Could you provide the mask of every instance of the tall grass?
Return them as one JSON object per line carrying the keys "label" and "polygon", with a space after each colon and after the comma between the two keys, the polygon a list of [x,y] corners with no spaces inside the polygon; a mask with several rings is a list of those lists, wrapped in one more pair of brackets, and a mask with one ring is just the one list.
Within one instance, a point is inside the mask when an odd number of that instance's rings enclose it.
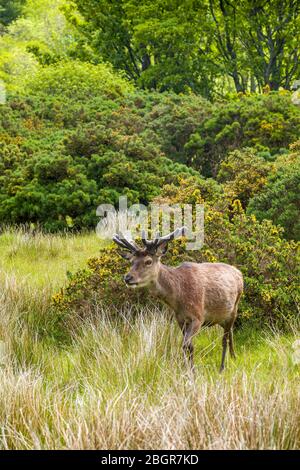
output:
{"label": "tall grass", "polygon": [[[120,321],[111,321],[110,312],[99,309],[96,315],[59,322],[50,306],[50,296],[56,286],[55,277],[61,261],[63,265],[69,240],[63,239],[64,252],[56,254],[56,269],[50,270],[53,282],[35,284],[30,276],[32,264],[28,263],[28,277],[21,278],[18,264],[25,271],[26,258],[32,258],[32,251],[39,250],[44,260],[52,249],[48,239],[41,234],[32,247],[25,249],[23,245],[13,254],[16,276],[11,268],[3,269],[1,279],[0,330],[0,449],[160,449],[296,449],[300,446],[299,367],[292,359],[294,341],[299,338],[299,330],[295,324],[289,334],[282,335],[278,332],[241,329],[235,332],[237,360],[233,361],[228,358],[226,370],[221,376],[218,372],[221,352],[221,328],[205,329],[196,339],[196,373],[193,377],[185,367],[181,353],[181,339],[179,330],[167,313],[155,308],[142,311],[134,320],[128,311],[120,312]],[[11,240],[6,242],[6,253],[20,242],[11,233]],[[68,336],[69,342],[58,341],[57,329]],[[71,237],[70,245],[81,243]]]}
{"label": "tall grass", "polygon": [[36,287],[45,286],[50,286],[56,288],[65,280],[67,271],[74,271],[83,265],[88,257],[96,256],[102,244],[101,240],[94,233],[70,234],[61,235],[53,234],[45,234],[39,231],[31,233],[22,228],[16,229],[7,229],[0,234],[0,276],[9,274],[15,277],[20,281],[26,280]]}

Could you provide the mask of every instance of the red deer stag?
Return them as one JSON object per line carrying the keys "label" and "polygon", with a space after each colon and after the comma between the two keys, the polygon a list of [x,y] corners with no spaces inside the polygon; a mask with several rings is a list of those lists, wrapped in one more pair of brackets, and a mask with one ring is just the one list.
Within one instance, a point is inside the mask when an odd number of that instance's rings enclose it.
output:
{"label": "red deer stag", "polygon": [[228,341],[231,356],[235,357],[233,342],[233,325],[236,318],[239,301],[243,291],[243,278],[241,272],[233,266],[222,263],[203,263],[185,262],[177,267],[170,267],[161,263],[161,256],[166,253],[168,243],[175,238],[184,234],[184,226],[163,237],[157,236],[153,241],[147,240],[144,231],[142,237],[143,248],[138,247],[133,241],[127,239],[121,234],[113,236],[114,242],[124,249],[120,255],[131,262],[131,269],[124,277],[125,283],[129,286],[147,287],[170,307],[174,310],[178,324],[183,334],[183,349],[185,357],[189,359],[192,368],[194,367],[192,338],[199,332],[202,325],[220,325],[225,329],[222,342],[223,347],[220,373],[224,368],[225,359]]}

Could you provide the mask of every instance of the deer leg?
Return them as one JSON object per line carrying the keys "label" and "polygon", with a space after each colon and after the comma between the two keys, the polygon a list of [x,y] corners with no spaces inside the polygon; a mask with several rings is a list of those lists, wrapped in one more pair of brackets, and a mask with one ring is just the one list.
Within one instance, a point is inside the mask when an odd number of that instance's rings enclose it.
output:
{"label": "deer leg", "polygon": [[234,349],[233,338],[233,329],[232,326],[229,332],[229,349],[231,357],[235,359],[236,357]]}
{"label": "deer leg", "polygon": [[188,326],[186,322],[181,322],[180,320],[179,325],[179,326],[182,332],[183,336],[183,342],[182,347],[184,356],[184,360],[185,359],[187,363],[188,361],[188,355],[190,355],[190,352],[185,342],[185,340],[187,329]]}
{"label": "deer leg", "polygon": [[226,353],[227,349],[227,345],[229,337],[229,330],[224,330],[224,333],[222,341],[223,350],[222,351],[222,358],[221,362],[220,371],[221,372],[224,370],[225,362]]}
{"label": "deer leg", "polygon": [[193,371],[194,368],[194,347],[192,343],[192,340],[199,330],[201,326],[201,322],[197,319],[193,319],[189,324],[184,327],[183,349],[183,350],[185,358],[187,358]]}
{"label": "deer leg", "polygon": [[233,336],[233,327],[235,320],[237,316],[237,311],[239,302],[241,295],[239,295],[236,301],[233,311],[232,316],[232,320],[229,331],[229,349],[231,357],[235,359],[236,357],[234,349]]}

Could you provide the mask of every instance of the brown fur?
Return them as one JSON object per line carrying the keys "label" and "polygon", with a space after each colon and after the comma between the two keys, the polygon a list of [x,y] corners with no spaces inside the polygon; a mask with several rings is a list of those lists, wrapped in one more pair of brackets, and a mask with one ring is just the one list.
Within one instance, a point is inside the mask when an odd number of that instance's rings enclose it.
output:
{"label": "brown fur", "polygon": [[125,279],[128,284],[134,286],[148,286],[150,290],[166,303],[175,313],[177,321],[183,333],[183,346],[185,357],[188,357],[193,368],[193,350],[192,339],[198,332],[202,325],[221,325],[224,329],[222,359],[220,371],[224,369],[225,356],[228,342],[230,353],[234,357],[233,339],[232,330],[237,314],[238,304],[243,291],[243,278],[241,272],[234,267],[223,263],[195,263],[185,262],[175,268],[161,264],[160,257],[165,251],[160,248],[155,255],[149,254],[146,250],[133,254],[124,254],[132,263],[132,267]]}

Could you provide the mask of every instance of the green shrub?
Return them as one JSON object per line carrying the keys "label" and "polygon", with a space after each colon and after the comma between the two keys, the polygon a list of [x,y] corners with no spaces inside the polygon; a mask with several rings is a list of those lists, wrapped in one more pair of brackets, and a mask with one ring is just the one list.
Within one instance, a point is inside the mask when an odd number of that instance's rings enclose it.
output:
{"label": "green shrub", "polygon": [[266,184],[262,191],[251,200],[248,207],[248,212],[255,215],[259,220],[268,219],[272,220],[274,224],[281,225],[284,229],[284,236],[288,239],[300,240],[300,146],[300,140],[292,146],[292,151],[291,155],[280,158],[275,167],[273,172],[269,174]]}
{"label": "green shrub", "polygon": [[205,119],[190,137],[185,146],[186,161],[191,161],[194,167],[199,169],[206,176],[217,175],[220,163],[229,151],[246,147],[255,147],[258,152],[267,159],[279,153],[291,143],[299,138],[300,128],[300,108],[292,104],[290,92],[274,92],[264,95],[257,95],[243,96],[238,99],[223,103],[216,103],[213,108],[212,114]]}
{"label": "green shrub", "polygon": [[[145,98],[145,93],[128,95],[131,86],[104,66],[95,66],[74,62],[43,69],[28,86],[31,93],[26,97],[16,96],[0,109],[0,132],[3,136],[3,148],[0,152],[0,179],[2,184],[0,190],[0,215],[2,223],[31,223],[40,225],[47,230],[94,228],[97,222],[96,209],[99,204],[106,203],[117,205],[120,195],[127,195],[129,204],[140,202],[147,204],[160,193],[162,186],[168,184],[177,185],[182,176],[200,178],[195,170],[166,157],[162,150],[163,139],[155,134],[155,126],[149,130],[152,110],[161,105],[159,115],[169,116],[177,114],[184,102],[181,119],[182,133],[186,132],[184,125],[190,109],[194,106],[193,126],[203,111],[185,98],[155,95]],[[131,113],[127,111],[128,102],[134,107]],[[205,101],[194,98],[196,103]]]}
{"label": "green shrub", "polygon": [[250,199],[259,192],[262,191],[266,182],[268,174],[272,169],[272,165],[264,160],[254,149],[248,148],[241,150],[234,150],[221,162],[217,178],[219,182],[223,183],[224,192],[229,201],[234,201],[235,199],[239,199],[243,207],[246,208]]}
{"label": "green shrub", "polygon": [[134,89],[128,81],[115,72],[113,72],[111,67],[107,64],[94,65],[86,62],[74,61],[66,61],[57,63],[40,69],[34,77],[30,79],[26,85],[26,93],[34,95],[38,94],[63,97],[69,99],[85,100],[99,95],[104,95],[110,98],[115,98],[123,95]]}
{"label": "green shrub", "polygon": [[118,110],[113,116],[114,120],[113,125],[123,130],[125,134],[141,134],[145,135],[145,139],[159,145],[163,153],[171,159],[193,167],[193,161],[186,155],[185,146],[191,135],[205,119],[208,119],[212,111],[212,105],[206,100],[199,96],[193,94],[185,95],[177,95],[171,92],[167,93],[145,92],[140,91],[126,97],[123,107]]}

